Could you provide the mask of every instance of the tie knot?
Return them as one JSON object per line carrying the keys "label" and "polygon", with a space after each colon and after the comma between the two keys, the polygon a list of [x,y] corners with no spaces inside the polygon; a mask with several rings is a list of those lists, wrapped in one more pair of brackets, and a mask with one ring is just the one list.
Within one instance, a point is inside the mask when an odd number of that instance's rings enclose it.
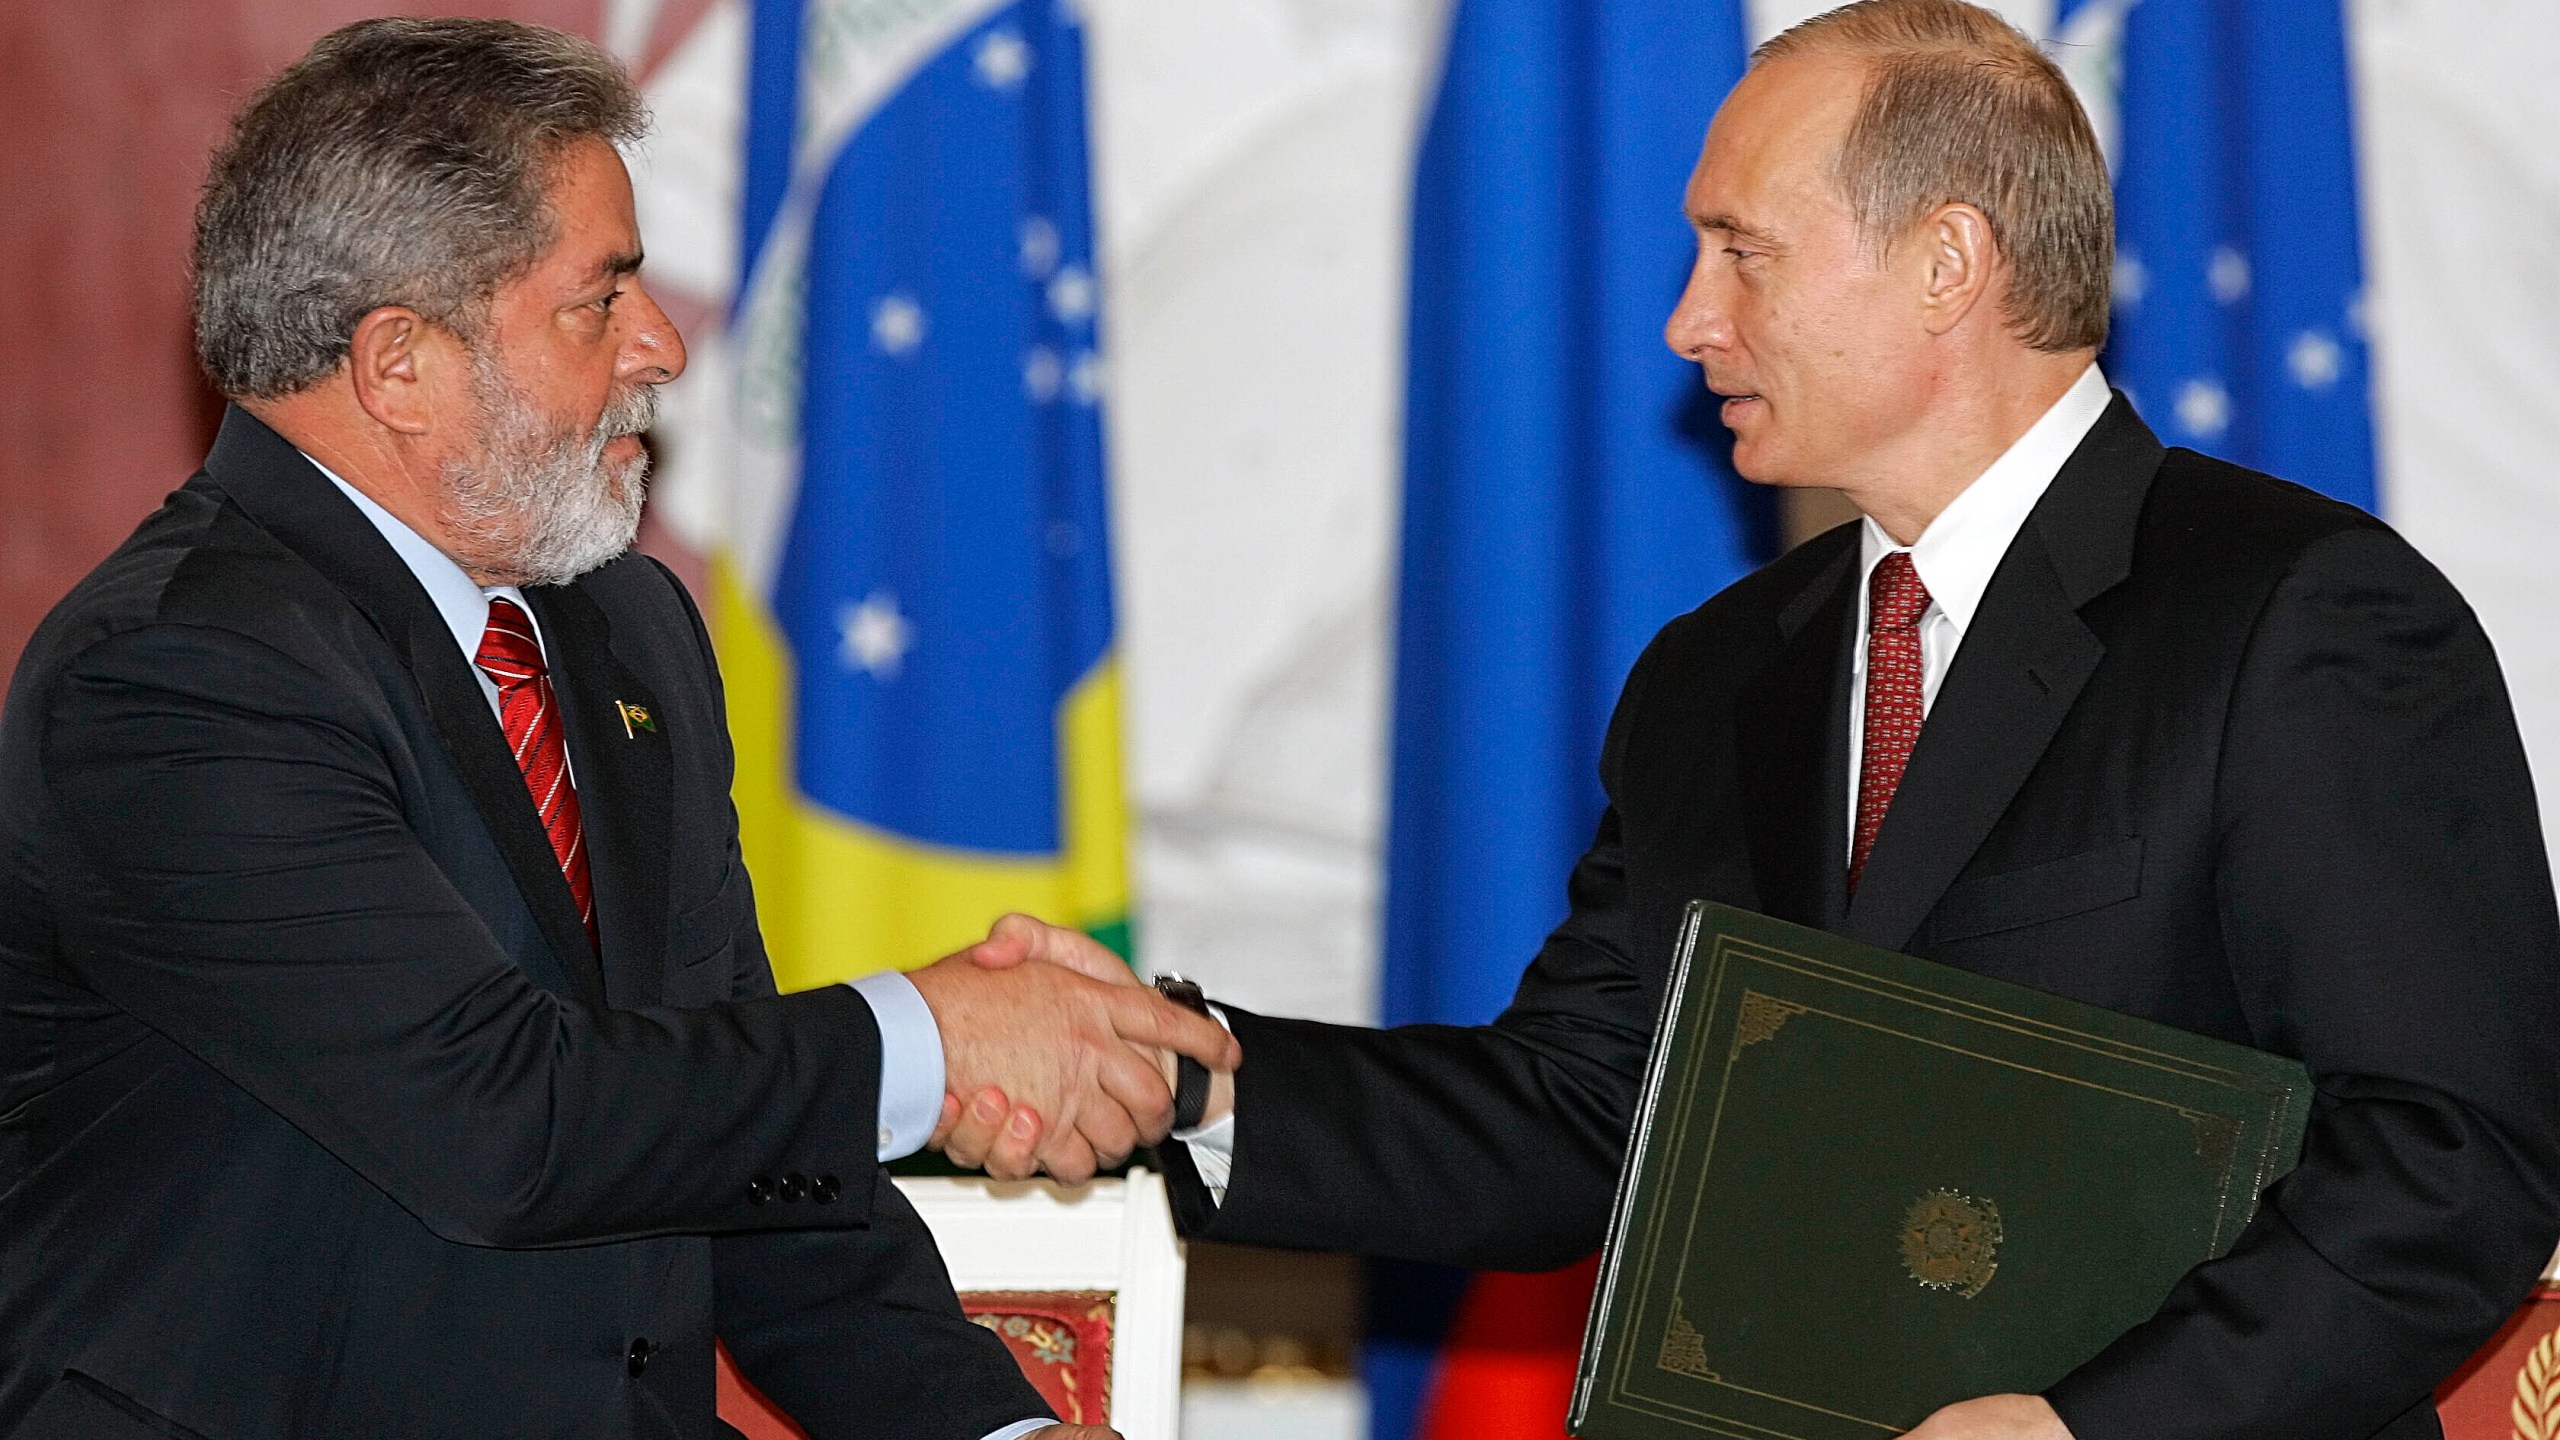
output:
{"label": "tie knot", "polygon": [[492,597],[486,628],[475,656],[475,663],[502,687],[539,677],[546,672],[543,654],[529,617],[520,607],[504,597]]}
{"label": "tie knot", "polygon": [[1931,597],[1918,575],[1908,551],[1896,551],[1882,558],[1870,577],[1871,611],[1870,629],[1875,632],[1915,629],[1931,603]]}

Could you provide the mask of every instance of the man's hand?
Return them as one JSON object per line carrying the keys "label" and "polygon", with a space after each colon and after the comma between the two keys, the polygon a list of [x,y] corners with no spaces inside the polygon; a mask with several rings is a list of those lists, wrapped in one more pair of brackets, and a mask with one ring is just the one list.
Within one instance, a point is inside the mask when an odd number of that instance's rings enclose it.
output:
{"label": "man's hand", "polygon": [[[1081,1183],[1102,1166],[1117,1163],[1140,1143],[1160,1140],[1171,1126],[1172,1097],[1157,1055],[1165,1049],[1187,1054],[1213,1067],[1232,1069],[1239,1057],[1234,1040],[1214,1021],[1167,1002],[1120,969],[1128,984],[1107,983],[1066,964],[1022,964],[1024,959],[1045,958],[1046,939],[1013,925],[986,964],[968,950],[908,975],[935,1016],[944,1049],[947,1090],[955,1095],[994,1096],[1009,1173],[988,1167],[1002,1178],[1020,1178],[1036,1166],[1069,1183]],[[944,1144],[953,1129],[957,1108],[949,1099],[934,1143]],[[959,1164],[979,1161],[945,1144],[946,1152]]]}
{"label": "man's hand", "polygon": [[2010,1394],[1979,1398],[1944,1407],[1930,1416],[1921,1426],[1907,1433],[1906,1440],[2072,1440],[2071,1433],[2048,1403],[2039,1396]]}
{"label": "man's hand", "polygon": [[[968,1092],[953,1084],[931,1144],[959,1164],[979,1167],[999,1179],[1022,1179],[1038,1169],[1036,1153],[1043,1126],[1038,1114],[994,1088]],[[1144,989],[1127,964],[1114,952],[1082,932],[1042,922],[1028,915],[1010,914],[997,921],[988,938],[961,955],[985,968],[1006,969],[1035,961],[1065,967],[1102,984]],[[1238,1058],[1232,1050],[1224,1063],[1186,1050],[1211,1070],[1211,1092],[1203,1122],[1213,1122],[1233,1108],[1233,1072]],[[1170,1050],[1159,1052],[1162,1079],[1169,1092],[1174,1079],[1174,1054]]]}
{"label": "man's hand", "polygon": [[1022,1440],[1123,1440],[1117,1431],[1103,1426],[1088,1426],[1059,1423],[1028,1433]]}

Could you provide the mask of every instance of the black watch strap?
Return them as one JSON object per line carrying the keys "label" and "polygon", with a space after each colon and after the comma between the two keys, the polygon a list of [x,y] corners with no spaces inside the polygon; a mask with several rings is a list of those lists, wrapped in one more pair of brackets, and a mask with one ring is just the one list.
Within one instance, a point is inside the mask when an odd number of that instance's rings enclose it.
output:
{"label": "black watch strap", "polygon": [[[1210,1090],[1210,1074],[1205,1066],[1190,1056],[1177,1054],[1173,1130],[1188,1130],[1200,1124],[1207,1108]],[[1211,1013],[1201,988],[1194,982],[1177,974],[1167,974],[1155,978],[1153,985],[1169,1001],[1204,1015]]]}

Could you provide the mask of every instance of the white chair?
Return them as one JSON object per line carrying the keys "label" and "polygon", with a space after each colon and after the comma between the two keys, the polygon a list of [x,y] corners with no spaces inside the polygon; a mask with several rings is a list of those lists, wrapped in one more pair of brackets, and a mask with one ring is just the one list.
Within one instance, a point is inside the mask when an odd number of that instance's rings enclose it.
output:
{"label": "white chair", "polygon": [[[1108,1420],[1128,1440],[1177,1440],[1186,1255],[1174,1232],[1162,1178],[1134,1167],[1124,1179],[1103,1179],[1073,1190],[1045,1181],[1006,1183],[981,1179],[903,1178],[896,1180],[932,1231],[965,1307],[990,1295],[1081,1297],[1100,1291],[1112,1300]],[[719,1414],[750,1440],[806,1440],[805,1434],[741,1379],[724,1348],[718,1356]]]}
{"label": "white chair", "polygon": [[974,1292],[1108,1292],[1114,1299],[1108,1414],[1110,1423],[1129,1440],[1177,1440],[1186,1259],[1173,1228],[1163,1179],[1142,1168],[1132,1168],[1124,1179],[1103,1179],[1072,1189],[1046,1181],[998,1182],[983,1179],[901,1178],[897,1181],[933,1232],[965,1305]]}

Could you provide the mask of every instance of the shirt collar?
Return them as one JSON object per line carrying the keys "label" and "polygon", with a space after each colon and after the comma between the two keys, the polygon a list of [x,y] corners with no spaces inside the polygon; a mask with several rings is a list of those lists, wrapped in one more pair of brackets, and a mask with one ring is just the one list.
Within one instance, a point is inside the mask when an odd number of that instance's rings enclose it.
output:
{"label": "shirt collar", "polygon": [[[1998,565],[2028,517],[2062,467],[2104,413],[2111,399],[2107,380],[2093,363],[2018,440],[1944,509],[1909,548],[1915,568],[1934,603],[1962,630],[1967,629]],[[1862,530],[1862,574],[1900,546],[1871,518],[1864,518]]]}
{"label": "shirt collar", "polygon": [[447,626],[467,662],[474,663],[487,625],[490,598],[504,596],[520,607],[533,625],[537,646],[541,644],[540,624],[518,586],[480,587],[456,562],[370,497],[306,453],[306,459],[346,496],[378,531],[422,586]]}

